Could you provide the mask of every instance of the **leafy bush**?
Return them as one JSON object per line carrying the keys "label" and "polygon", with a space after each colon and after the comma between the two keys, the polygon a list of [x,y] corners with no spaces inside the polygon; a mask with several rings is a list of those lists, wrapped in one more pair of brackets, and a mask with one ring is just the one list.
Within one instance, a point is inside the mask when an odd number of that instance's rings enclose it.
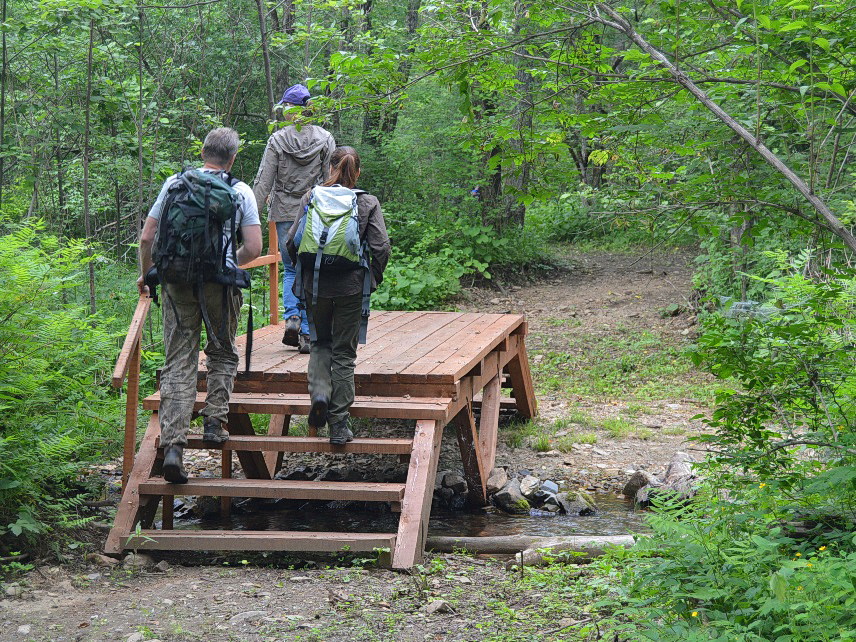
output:
{"label": "leafy bush", "polygon": [[429,309],[438,307],[461,290],[461,278],[468,275],[491,278],[490,267],[495,266],[508,266],[537,265],[543,262],[543,244],[536,239],[527,239],[521,230],[507,232],[501,237],[492,227],[481,225],[465,218],[440,217],[430,221],[423,219],[405,221],[394,213],[386,216],[394,249],[383,282],[373,297],[372,304],[381,309]]}
{"label": "leafy bush", "polygon": [[635,562],[624,566],[622,579],[613,585],[620,594],[621,615],[636,622],[650,622],[632,630],[647,640],[734,640],[787,642],[856,639],[856,433],[854,429],[856,288],[850,272],[831,273],[822,282],[803,277],[806,255],[793,263],[781,252],[765,257],[776,264],[776,277],[758,280],[771,295],[769,304],[732,309],[708,319],[694,359],[734,385],[717,393],[717,407],[708,422],[717,432],[696,438],[715,453],[706,466],[707,484],[690,503],[666,502],[650,520],[655,535],[634,552]]}
{"label": "leafy bush", "polygon": [[[111,328],[112,318],[89,318],[85,304],[77,301],[74,290],[85,280],[86,256],[82,244],[75,242],[64,243],[45,233],[40,222],[11,227],[0,238],[0,273],[4,285],[0,292],[0,454],[0,538],[33,536],[79,523],[75,514],[80,489],[77,476],[87,461],[99,459],[116,447],[121,401],[106,388],[106,368],[115,356],[117,337]],[[17,541],[12,548],[21,549],[24,542]]]}

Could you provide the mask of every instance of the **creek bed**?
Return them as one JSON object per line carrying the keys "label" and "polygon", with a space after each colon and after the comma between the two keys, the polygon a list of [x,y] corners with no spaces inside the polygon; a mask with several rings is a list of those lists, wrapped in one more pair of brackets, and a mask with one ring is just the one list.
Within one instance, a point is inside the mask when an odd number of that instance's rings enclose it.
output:
{"label": "creek bed", "polygon": [[[563,515],[548,517],[514,516],[499,512],[478,513],[456,512],[431,514],[429,535],[466,536],[532,535],[549,537],[579,534],[590,535],[620,535],[649,532],[642,511],[634,510],[631,503],[607,493],[594,494],[598,512],[590,516],[571,516]],[[183,518],[175,520],[175,529],[198,529],[253,530],[394,532],[397,528],[398,515],[390,513],[328,509],[296,510],[257,510],[250,512],[236,512],[230,517]]]}

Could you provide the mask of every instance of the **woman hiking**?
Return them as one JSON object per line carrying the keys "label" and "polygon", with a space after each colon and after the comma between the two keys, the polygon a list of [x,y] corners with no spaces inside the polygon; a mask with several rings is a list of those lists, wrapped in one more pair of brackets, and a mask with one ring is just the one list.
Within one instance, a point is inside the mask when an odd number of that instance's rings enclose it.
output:
{"label": "woman hiking", "polygon": [[[354,147],[340,146],[332,153],[329,179],[303,196],[300,209],[308,214],[294,221],[287,235],[286,247],[294,265],[301,261],[301,282],[295,281],[294,293],[305,301],[312,339],[308,369],[309,391],[312,404],[308,419],[309,425],[318,428],[328,424],[330,444],[344,444],[354,438],[349,426],[349,410],[355,398],[354,370],[362,317],[364,292],[374,291],[381,282],[390,254],[390,243],[380,205],[376,197],[355,188],[360,174],[360,158]],[[306,254],[302,244],[304,226],[311,227],[309,208],[322,209],[329,195],[356,201],[359,241],[369,250],[365,267],[348,262],[344,268],[331,269],[315,260],[315,254]],[[331,237],[335,234],[330,223]],[[315,250],[320,258],[322,250]]]}

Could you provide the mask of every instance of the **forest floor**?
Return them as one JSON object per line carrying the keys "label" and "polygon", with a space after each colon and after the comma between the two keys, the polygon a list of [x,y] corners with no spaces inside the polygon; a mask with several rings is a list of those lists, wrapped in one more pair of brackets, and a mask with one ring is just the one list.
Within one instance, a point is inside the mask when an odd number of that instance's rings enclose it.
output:
{"label": "forest floor", "polygon": [[[188,558],[167,557],[155,568],[153,560],[141,555],[138,564],[116,564],[98,555],[105,534],[101,531],[69,554],[68,563],[40,566],[4,587],[6,595],[0,602],[0,640],[117,640],[123,642],[205,640],[404,640],[599,640],[602,616],[589,606],[597,599],[596,583],[587,582],[590,568],[563,564],[544,571],[508,572],[501,561],[457,555],[429,555],[424,565],[410,574],[375,568],[371,560],[303,562],[269,558],[217,557],[216,562],[188,564]],[[498,312],[526,312],[529,324],[528,345],[541,415],[534,421],[505,424],[496,464],[564,481],[571,487],[618,493],[633,470],[642,468],[658,475],[676,451],[690,449],[685,439],[705,429],[695,416],[707,410],[714,390],[714,380],[694,369],[684,351],[695,337],[695,319],[683,311],[691,292],[692,252],[660,252],[651,257],[630,253],[580,253],[563,250],[560,269],[533,283],[507,277],[465,290],[455,303],[459,309]]]}

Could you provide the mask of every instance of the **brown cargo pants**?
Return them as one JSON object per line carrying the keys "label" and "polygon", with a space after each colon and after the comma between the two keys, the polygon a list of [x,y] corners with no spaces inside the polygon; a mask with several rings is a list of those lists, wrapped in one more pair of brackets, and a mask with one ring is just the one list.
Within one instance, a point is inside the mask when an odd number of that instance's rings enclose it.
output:
{"label": "brown cargo pants", "polygon": [[[200,299],[192,286],[164,284],[162,288],[162,302],[165,362],[162,370],[160,387],[161,397],[160,409],[161,441],[162,446],[176,445],[185,446],[197,390],[197,379],[200,338],[203,319]],[[242,295],[239,288],[207,283],[201,286],[206,308],[212,327],[207,329],[209,334],[204,350],[206,356],[207,378],[206,404],[200,414],[226,422],[229,402],[238,365],[239,357],[235,344],[238,317],[242,303]],[[226,296],[224,330],[224,291]],[[217,341],[212,340],[211,333],[216,336]]]}
{"label": "brown cargo pants", "polygon": [[330,298],[318,297],[316,306],[312,306],[311,295],[307,296],[307,311],[309,323],[315,325],[317,340],[312,343],[308,369],[309,392],[311,397],[322,395],[328,397],[328,424],[333,425],[347,418],[355,395],[354,372],[361,317],[362,294]]}

